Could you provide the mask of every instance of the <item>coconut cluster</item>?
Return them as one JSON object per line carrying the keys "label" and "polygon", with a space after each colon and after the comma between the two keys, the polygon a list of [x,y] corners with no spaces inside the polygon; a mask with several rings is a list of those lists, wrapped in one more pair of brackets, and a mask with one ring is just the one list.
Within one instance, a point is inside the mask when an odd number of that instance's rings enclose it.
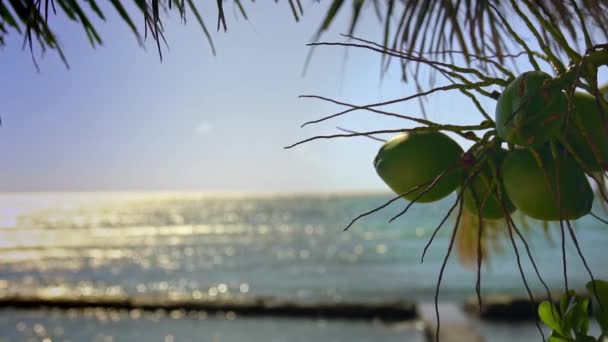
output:
{"label": "coconut cluster", "polygon": [[382,146],[374,160],[375,169],[382,180],[397,194],[410,201],[429,202],[440,200],[458,189],[466,211],[489,220],[501,219],[518,209],[529,217],[547,221],[574,220],[591,212],[594,195],[587,176],[608,170],[608,107],[604,99],[598,99],[586,93],[576,92],[569,98],[558,82],[549,75],[538,71],[524,72],[508,85],[497,100],[495,115],[495,138],[482,145],[476,145],[466,153],[452,138],[441,132],[432,130],[416,130],[393,137]]}

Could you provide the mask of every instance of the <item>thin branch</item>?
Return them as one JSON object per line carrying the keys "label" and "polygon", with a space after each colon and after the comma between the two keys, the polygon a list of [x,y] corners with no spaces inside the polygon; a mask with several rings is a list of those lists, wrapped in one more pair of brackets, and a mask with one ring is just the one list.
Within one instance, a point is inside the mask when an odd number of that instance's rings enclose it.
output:
{"label": "thin branch", "polygon": [[470,188],[478,208],[478,225],[477,248],[477,259],[476,282],[476,291],[478,302],[480,312],[482,308],[481,285],[481,269],[483,257],[482,248],[483,221],[482,215],[483,205],[479,201],[475,192],[473,188]]}
{"label": "thin branch", "polygon": [[598,302],[601,311],[603,311],[604,307],[597,293],[595,282],[595,278],[592,271],[588,264],[586,259],[583,254],[581,249],[577,238],[573,228],[569,220],[566,221],[570,236],[574,244],[578,254],[592,282],[595,298]]}
{"label": "thin branch", "polygon": [[320,119],[306,122],[301,125],[302,128],[308,125],[317,123],[340,116],[358,109],[368,110],[378,114],[404,119],[427,125],[434,123],[424,119],[403,115],[380,110],[375,109],[367,106],[359,106],[353,105],[335,100],[326,97],[315,95],[301,95],[300,98],[309,98],[318,99],[340,105],[347,106],[351,107],[351,108],[341,112],[331,115],[324,117]]}
{"label": "thin branch", "polygon": [[534,57],[535,57],[530,48],[526,43],[517,33],[511,26],[507,20],[500,11],[497,7],[490,3],[489,6],[493,9],[495,13],[501,21],[502,23],[511,35],[514,40],[525,50],[528,57],[529,61],[535,70],[539,71],[541,69]]}
{"label": "thin branch", "polygon": [[422,191],[400,212],[389,220],[389,223],[391,223],[398,218],[405,214],[411,207],[414,204],[423,196],[432,190],[439,181],[447,174],[459,165],[455,165],[442,171],[439,175],[437,175],[429,185]]}
{"label": "thin branch", "polygon": [[288,146],[285,146],[284,149],[290,149],[299,145],[312,141],[322,139],[344,138],[362,136],[366,136],[375,134],[396,133],[401,133],[409,131],[412,131],[412,129],[395,129],[391,130],[382,130],[365,132],[346,134],[342,134],[324,135],[316,136],[300,141]]}
{"label": "thin branch", "polygon": [[[508,77],[515,77],[512,73],[497,61],[493,60],[493,58],[505,58],[503,57],[515,58],[526,52],[521,52],[518,54],[514,54],[488,55],[486,56],[473,54],[459,50],[444,50],[442,51],[430,51],[422,52],[421,55],[436,55],[449,53],[452,54],[469,55],[471,58],[471,60],[477,60],[490,64],[500,71],[504,73]],[[393,52],[405,54],[404,52],[393,49],[388,48],[381,45],[372,41],[360,38],[347,34],[341,34],[341,36],[358,41],[373,45],[379,48],[382,48]]]}
{"label": "thin branch", "polygon": [[594,218],[599,221],[605,224],[608,224],[608,220],[602,218],[592,212],[588,213]]}
{"label": "thin branch", "polygon": [[571,60],[579,60],[581,56],[573,50],[567,42],[563,34],[554,21],[545,19],[541,13],[539,12],[537,6],[544,10],[544,6],[540,6],[533,4],[528,0],[524,0],[524,2],[528,8],[531,13],[535,16],[538,22],[544,29],[544,33],[548,33],[552,35],[553,41],[563,49]]}
{"label": "thin branch", "polygon": [[581,28],[584,36],[586,47],[586,48],[590,48],[593,44],[592,40],[591,38],[586,24],[582,13],[575,0],[570,0],[570,2],[581,24]]}
{"label": "thin branch", "polygon": [[[379,107],[399,103],[426,96],[440,91],[459,90],[475,89],[479,87],[483,87],[492,85],[491,83],[485,81],[479,82],[467,84],[454,84],[438,87],[406,97],[376,103],[363,106],[355,106],[342,112],[304,123],[302,127],[313,123],[317,123],[340,116],[359,109],[366,109],[374,107]],[[301,98],[319,98],[318,96],[310,95],[302,95]],[[491,120],[486,113],[485,117]]]}
{"label": "thin branch", "polygon": [[418,190],[424,186],[425,186],[432,182],[430,181],[425,183],[414,187],[406,192],[399,195],[386,202],[380,206],[375,208],[356,217],[342,230],[344,231],[348,230],[355,222],[362,218],[370,215],[383,209],[404,196],[406,196],[411,193],[417,190]]}
{"label": "thin branch", "polygon": [[562,73],[565,69],[565,68],[558,58],[554,55],[552,51],[545,43],[545,42],[530,20],[528,18],[521,10],[519,6],[515,0],[510,0],[510,2],[517,15],[523,20],[528,29],[535,37],[539,45],[543,51],[548,57],[551,65],[557,73]]}
{"label": "thin branch", "polygon": [[518,236],[520,240],[523,244],[525,248],[526,252],[536,274],[539,280],[543,286],[547,294],[548,299],[552,301],[552,297],[551,292],[549,287],[541,275],[538,267],[532,255],[529,245],[527,241],[522,234],[515,224],[510,215],[507,217],[510,222],[512,228]]}
{"label": "thin branch", "polygon": [[[340,105],[347,106],[353,108],[357,108],[388,116],[400,118],[416,122],[437,130],[449,131],[459,135],[468,140],[478,141],[479,140],[463,131],[485,130],[494,127],[493,121],[487,121],[477,125],[459,125],[441,124],[425,119],[412,117],[390,112],[362,106],[358,106],[317,95],[303,95],[302,98],[311,98],[318,99]],[[302,125],[301,127],[311,123],[314,123],[326,120],[324,117],[323,119],[309,122]],[[344,111],[326,118],[339,116],[347,111]]]}
{"label": "thin branch", "polygon": [[[510,224],[507,224],[507,229],[509,233],[509,238],[513,247],[513,251],[515,252],[515,256],[517,260],[517,266],[519,270],[519,273],[526,289],[526,292],[528,292],[528,296],[530,299],[530,306],[532,306],[532,311],[534,311],[534,303],[536,302],[528,284],[528,280],[526,279],[526,275],[524,271],[523,267],[521,263],[521,258],[519,255],[519,251],[513,237],[513,231]],[[537,317],[536,318],[536,326],[540,332],[543,338],[543,342],[545,339],[545,334],[544,334]]]}
{"label": "thin branch", "polygon": [[[565,245],[566,241],[563,221],[565,216],[563,208],[561,186],[561,172],[560,161],[557,150],[556,144],[552,141],[550,141],[551,153],[553,160],[555,164],[553,166],[555,170],[555,191],[553,191],[558,207],[559,218],[561,239],[562,257],[563,266],[564,284],[566,292],[567,293],[569,289],[568,282],[567,270],[566,247]],[[550,189],[552,189],[550,182],[550,178],[546,178]]]}
{"label": "thin branch", "polygon": [[[507,228],[509,235],[516,257],[517,263],[521,278],[523,282],[527,292],[530,299],[531,305],[534,306],[535,300],[527,281],[524,270],[522,265],[520,256],[513,234],[511,226],[508,223]],[[535,322],[537,327],[539,331],[542,336],[543,341],[545,341],[545,337],[539,322],[539,318],[537,316]]]}
{"label": "thin branch", "polygon": [[434,240],[435,237],[449,216],[463,197],[466,188],[470,182],[480,171],[479,165],[483,164],[483,161],[478,160],[476,164],[473,165],[471,170],[471,175],[466,178],[461,187],[461,191],[458,193],[457,198],[453,205],[450,208],[447,213],[439,224],[433,232],[430,238],[424,248],[421,258],[421,263],[424,263],[424,258],[428,249]]}
{"label": "thin branch", "polygon": [[[368,138],[377,141],[382,142],[386,142],[387,140],[375,137],[371,135],[364,135]],[[346,129],[338,126],[337,129],[348,133],[362,133],[355,131]]]}
{"label": "thin branch", "polygon": [[439,341],[440,325],[440,320],[438,303],[439,293],[441,283],[447,262],[452,251],[460,220],[462,216],[463,205],[463,201],[461,198],[460,202],[458,214],[454,227],[453,231],[446,254],[443,260],[436,285],[434,298],[434,302],[437,325],[436,326],[435,341]]}
{"label": "thin branch", "polygon": [[464,191],[461,190],[458,195],[454,203],[450,208],[438,225],[433,232],[431,236],[427,242],[423,250],[423,252],[421,258],[421,263],[425,262],[424,261],[425,256],[428,249],[434,240],[435,237],[438,232],[447,220],[453,211],[460,202],[461,199],[464,192]]}
{"label": "thin branch", "polygon": [[435,61],[431,61],[421,57],[417,57],[410,54],[390,52],[390,50],[377,48],[370,46],[361,44],[333,42],[320,42],[318,43],[310,43],[306,45],[314,47],[319,46],[334,46],[355,47],[372,50],[381,53],[386,54],[390,56],[427,64],[427,65],[443,67],[454,71],[473,75],[484,81],[493,82],[497,85],[507,86],[507,82],[503,79],[488,77],[482,74],[479,70],[461,67],[451,64]]}
{"label": "thin branch", "polygon": [[[443,69],[440,65],[453,70],[458,67],[451,65],[425,59],[421,53],[419,56],[414,56],[410,53],[406,53],[398,50],[385,47],[374,42],[352,36],[348,36],[355,40],[371,45],[373,47],[367,47],[372,50],[381,53],[383,57],[387,55],[391,57],[399,57],[402,62],[402,67],[404,75],[404,81],[406,81],[406,74],[407,68],[405,60],[410,60],[418,63],[417,70],[420,64],[425,64],[443,75],[449,80],[451,76],[471,85],[471,82],[461,75],[455,72]],[[485,96],[489,96],[491,94],[481,89],[474,89],[479,93]],[[418,86],[418,73],[414,72],[414,80]],[[384,73],[388,67],[388,63],[391,59],[387,59],[387,63],[383,72]],[[495,78],[491,80],[495,81],[500,79]],[[507,81],[501,80],[505,82],[505,86]]]}
{"label": "thin branch", "polygon": [[567,262],[566,251],[565,240],[566,242],[565,235],[565,230],[563,222],[564,221],[560,219],[559,223],[560,225],[561,246],[562,256],[562,266],[564,281],[564,286],[566,294],[569,290],[568,282],[567,267]]}

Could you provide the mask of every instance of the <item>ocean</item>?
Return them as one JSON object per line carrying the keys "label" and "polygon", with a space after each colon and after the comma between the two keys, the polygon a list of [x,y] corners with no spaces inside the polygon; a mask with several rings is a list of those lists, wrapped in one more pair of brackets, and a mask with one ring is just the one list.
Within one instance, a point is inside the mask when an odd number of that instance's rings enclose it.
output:
{"label": "ocean", "polygon": [[[360,220],[347,231],[342,231],[354,217],[391,199],[390,194],[267,194],[141,193],[12,193],[0,195],[0,292],[2,296],[21,294],[80,296],[107,296],[204,299],[229,301],[236,298],[273,298],[305,302],[372,302],[382,300],[410,300],[423,304],[432,303],[439,271],[448,246],[454,218],[439,232],[422,263],[420,258],[425,244],[455,197],[431,204],[414,204],[408,213],[392,223],[387,222],[408,203],[400,200],[381,211]],[[0,341],[351,341],[424,341],[419,322],[392,322],[266,317],[241,317],[233,312],[204,313],[174,311],[21,309],[1,308],[0,313]],[[526,295],[508,235],[503,234],[491,244],[492,253],[482,272],[482,294]],[[523,231],[546,282],[556,291],[563,288],[559,229],[551,226],[547,229],[530,220]],[[604,249],[608,244],[608,226],[586,217],[574,223],[583,252],[597,278],[608,278]],[[475,268],[460,262],[456,249],[446,267],[439,298],[440,302],[461,304],[475,294]],[[482,322],[471,318],[472,323],[489,341],[542,340],[533,322],[515,324]],[[568,243],[568,272],[570,288],[582,288],[589,278],[573,245]],[[527,277],[534,291],[541,292],[542,288],[520,247]]]}

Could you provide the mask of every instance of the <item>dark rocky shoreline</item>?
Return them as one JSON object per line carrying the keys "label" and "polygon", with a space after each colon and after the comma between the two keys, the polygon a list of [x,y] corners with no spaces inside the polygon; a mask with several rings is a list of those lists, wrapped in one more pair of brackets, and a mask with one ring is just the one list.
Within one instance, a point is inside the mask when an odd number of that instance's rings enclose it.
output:
{"label": "dark rocky shoreline", "polygon": [[[315,301],[291,300],[268,297],[246,298],[237,297],[231,298],[167,298],[160,296],[139,296],[135,297],[123,296],[71,295],[63,294],[59,295],[19,294],[5,294],[0,294],[0,308],[27,309],[51,308],[64,309],[102,308],[124,310],[161,310],[206,311],[210,312],[231,311],[239,315],[257,316],[313,317],[360,320],[405,321],[420,318],[418,307],[413,301],[401,300],[387,300],[372,302]],[[475,296],[467,299],[462,306],[464,313],[483,320],[516,322],[536,320],[536,310],[541,301],[547,299],[542,296],[536,296],[534,301],[522,296],[491,295],[483,297],[481,311]],[[557,294],[553,299],[560,298]]]}
{"label": "dark rocky shoreline", "polygon": [[[71,295],[64,293],[56,295],[40,294],[34,292],[26,294],[0,293],[0,309],[47,310],[84,310],[92,308],[113,310],[172,311],[177,310],[187,312],[204,312],[210,314],[232,313],[237,316],[246,317],[276,317],[314,319],[351,320],[378,320],[386,323],[412,321],[422,322],[425,326],[424,335],[428,341],[435,341],[434,331],[435,327],[434,306],[426,302],[419,306],[414,301],[400,300],[386,300],[374,302],[310,301],[287,300],[269,297],[248,298],[244,297],[225,298],[207,297],[196,299],[187,297],[171,298],[160,296],[140,296],[132,297],[120,295],[112,296],[88,295],[77,294]],[[546,298],[538,295],[533,302],[527,297],[494,295],[483,297],[480,311],[476,297],[469,298],[462,305],[445,303],[440,305],[442,327],[440,336],[442,341],[484,341],[471,326],[471,319],[517,323],[529,322],[536,319],[536,310],[539,303]]]}
{"label": "dark rocky shoreline", "polygon": [[261,297],[253,299],[241,298],[231,298],[221,299],[209,298],[197,299],[189,298],[171,299],[154,296],[129,297],[125,296],[76,296],[72,297],[65,295],[52,296],[14,295],[0,296],[0,308],[25,309],[42,309],[49,308],[69,310],[74,309],[96,308],[122,310],[141,310],[148,311],[163,310],[170,311],[174,310],[216,312],[233,312],[238,315],[245,316],[266,316],[358,320],[407,321],[419,318],[416,304],[410,301],[348,302],[320,302],[287,300],[265,297]]}

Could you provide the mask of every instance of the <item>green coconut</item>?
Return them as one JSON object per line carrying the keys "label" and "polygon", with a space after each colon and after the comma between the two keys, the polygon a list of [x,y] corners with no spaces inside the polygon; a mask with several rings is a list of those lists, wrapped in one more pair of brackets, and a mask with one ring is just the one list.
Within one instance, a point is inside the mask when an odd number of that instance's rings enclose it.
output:
{"label": "green coconut", "polygon": [[551,76],[539,71],[530,71],[522,74],[513,81],[504,89],[497,102],[495,116],[496,125],[498,136],[510,143],[523,146],[537,146],[543,144],[550,138],[559,135],[567,109],[567,99],[564,93],[557,86],[550,84]]}
{"label": "green coconut", "polygon": [[[510,214],[516,209],[508,197],[505,191],[504,186],[494,174],[498,171],[507,154],[506,150],[499,148],[490,150],[485,151],[487,158],[481,166],[481,170],[469,182],[463,194],[464,209],[474,215],[479,215],[478,204],[482,206],[481,215],[484,219],[500,219],[505,217],[504,209]],[[504,199],[504,208],[499,198],[498,191],[500,190]]]}
{"label": "green coconut", "polygon": [[[593,191],[581,167],[569,156],[559,151],[555,161],[547,144],[536,150],[543,167],[540,166],[535,156],[530,149],[522,149],[509,152],[504,161],[501,169],[506,192],[517,209],[529,216],[537,219],[549,221],[566,220],[573,220],[588,214],[591,210],[593,199]],[[557,192],[558,188],[560,194],[558,199]]]}
{"label": "green coconut", "polygon": [[576,156],[580,158],[584,164],[586,171],[597,171],[608,170],[608,105],[604,110],[604,119],[598,108],[595,97],[588,94],[578,92],[574,94],[574,112],[570,117],[567,129],[567,142],[572,148]]}
{"label": "green coconut", "polygon": [[462,172],[459,162],[463,151],[455,141],[441,132],[412,132],[396,136],[386,142],[380,149],[374,160],[375,169],[382,180],[398,195],[408,193],[402,197],[411,201],[416,199],[419,195],[423,191],[440,175],[445,172],[441,179],[426,193],[416,200],[420,202],[432,202],[443,198],[455,190],[461,182]]}

